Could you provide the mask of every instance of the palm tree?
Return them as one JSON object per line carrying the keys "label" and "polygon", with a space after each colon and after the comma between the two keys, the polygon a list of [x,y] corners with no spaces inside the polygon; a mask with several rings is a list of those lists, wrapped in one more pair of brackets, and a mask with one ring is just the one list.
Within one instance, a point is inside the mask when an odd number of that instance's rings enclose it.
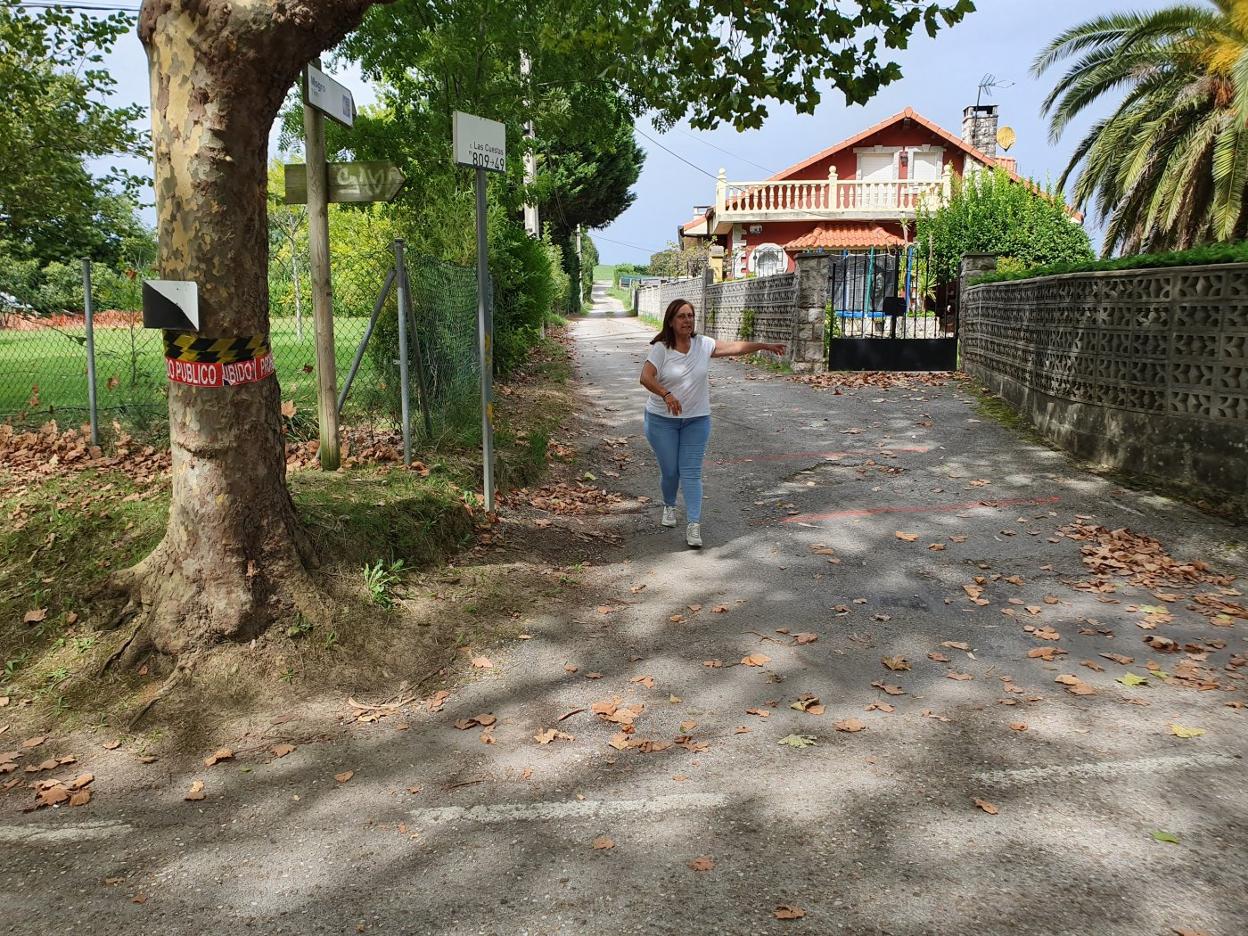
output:
{"label": "palm tree", "polygon": [[1063,60],[1076,59],[1045,100],[1042,112],[1050,117],[1050,138],[1056,143],[1073,119],[1100,98],[1126,91],[1115,112],[1094,124],[1077,147],[1058,184],[1063,187],[1075,171],[1074,204],[1085,209],[1095,201],[1097,215],[1107,223],[1103,252],[1178,249],[1206,242],[1244,238],[1248,226],[1248,0],[1205,0],[1204,6],[1185,2],[1150,13],[1120,13],[1099,17],[1072,28],[1055,38],[1036,58],[1032,72],[1039,76]]}

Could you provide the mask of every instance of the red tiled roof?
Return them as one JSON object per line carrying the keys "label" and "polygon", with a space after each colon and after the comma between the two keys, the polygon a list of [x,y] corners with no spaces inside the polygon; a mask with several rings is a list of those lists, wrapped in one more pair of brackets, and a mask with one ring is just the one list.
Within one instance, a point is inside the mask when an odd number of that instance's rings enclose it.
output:
{"label": "red tiled roof", "polygon": [[843,249],[869,247],[885,247],[904,246],[906,242],[903,238],[889,231],[880,225],[868,222],[821,225],[813,230],[790,241],[784,246],[787,251],[796,251],[822,248],[829,249]]}
{"label": "red tiled roof", "polygon": [[[911,119],[985,166],[991,167],[1000,165],[1012,180],[1027,187],[1036,194],[1045,195],[1044,191],[1035,184],[1017,174],[1017,160],[1009,157],[990,157],[934,122],[919,114],[909,106],[902,111],[880,122],[773,175],[768,181],[783,180],[795,173],[845,149],[904,119]],[[1067,205],[1066,212],[1080,222],[1084,220],[1084,214]]]}

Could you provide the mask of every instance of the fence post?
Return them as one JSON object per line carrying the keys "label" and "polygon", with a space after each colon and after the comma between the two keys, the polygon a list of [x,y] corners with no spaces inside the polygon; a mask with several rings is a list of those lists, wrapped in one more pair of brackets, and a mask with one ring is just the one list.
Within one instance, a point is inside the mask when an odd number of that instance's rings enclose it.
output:
{"label": "fence post", "polygon": [[90,426],[90,441],[93,446],[99,445],[98,416],[94,347],[92,281],[91,260],[83,259],[82,264],[82,271],[84,302],[84,310],[87,368],[89,418]]}
{"label": "fence post", "polygon": [[819,373],[826,370],[824,335],[826,320],[826,307],[829,297],[828,280],[832,257],[822,251],[798,254],[796,258],[797,285],[793,329],[790,351],[790,357],[793,370],[798,373]]}
{"label": "fence post", "polygon": [[397,299],[400,381],[400,413],[403,442],[403,457],[405,466],[411,466],[411,448],[409,406],[409,383],[406,309],[408,300],[407,292],[408,288],[404,263],[404,242],[400,238],[394,242],[395,264],[398,292]]}
{"label": "fence post", "polygon": [[420,399],[426,439],[431,440],[433,435],[428,385],[424,360],[420,340],[420,336],[411,302],[411,290],[405,255],[399,272],[403,285],[403,300],[406,306],[399,310],[401,315],[405,315],[408,321],[409,333],[415,353],[415,359],[420,395]]}

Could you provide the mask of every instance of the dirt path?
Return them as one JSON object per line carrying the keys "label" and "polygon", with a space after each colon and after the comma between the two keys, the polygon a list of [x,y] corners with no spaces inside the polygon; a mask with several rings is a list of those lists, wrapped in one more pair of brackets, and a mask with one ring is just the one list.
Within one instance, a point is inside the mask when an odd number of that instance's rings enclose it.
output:
{"label": "dirt path", "polygon": [[[647,508],[594,519],[525,514],[550,539],[573,542],[588,562],[561,575],[593,599],[522,618],[525,637],[489,652],[490,667],[436,710],[359,726],[342,740],[190,770],[154,770],[146,788],[100,798],[84,809],[5,815],[0,826],[0,879],[9,933],[71,933],[754,934],[1168,934],[1180,929],[1230,936],[1248,931],[1248,801],[1242,757],[1248,747],[1243,671],[1246,627],[1233,586],[1193,581],[1088,591],[1100,580],[1080,557],[1096,527],[1153,535],[1178,560],[1203,560],[1220,573],[1245,573],[1232,528],[1160,498],[1119,489],[980,416],[961,384],[819,391],[736,363],[715,362],[703,551],[694,553]],[[648,335],[635,320],[605,318],[575,324],[581,380],[580,448],[595,483],[635,495],[656,495],[652,460],[641,437],[637,375]],[[1118,538],[1104,550],[1138,569],[1159,564],[1148,542]],[[1194,595],[1217,595],[1233,616],[1197,613]],[[504,535],[497,561],[510,561],[523,542]],[[182,800],[195,777],[207,781],[206,800]],[[1175,640],[1180,652],[1155,651],[1144,638]],[[1148,681],[1132,688],[1116,680],[1130,672]],[[1190,566],[1175,573],[1195,580],[1211,574]]]}

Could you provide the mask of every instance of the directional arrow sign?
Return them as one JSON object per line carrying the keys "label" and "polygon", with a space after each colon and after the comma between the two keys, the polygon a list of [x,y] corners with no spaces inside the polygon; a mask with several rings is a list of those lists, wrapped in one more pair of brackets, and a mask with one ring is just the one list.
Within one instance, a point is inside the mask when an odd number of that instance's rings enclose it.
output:
{"label": "directional arrow sign", "polygon": [[342,125],[352,127],[355,115],[355,106],[350,90],[325,74],[314,66],[307,65],[304,89],[304,100],[311,106]]}
{"label": "directional arrow sign", "polygon": [[[332,203],[363,203],[393,200],[407,179],[395,164],[387,161],[378,162],[329,163],[327,167],[328,181],[328,201]],[[290,204],[307,204],[307,173],[305,164],[287,164],[285,168],[285,203]]]}
{"label": "directional arrow sign", "polygon": [[144,327],[195,332],[199,331],[199,316],[197,283],[189,281],[144,280],[142,290]]}

